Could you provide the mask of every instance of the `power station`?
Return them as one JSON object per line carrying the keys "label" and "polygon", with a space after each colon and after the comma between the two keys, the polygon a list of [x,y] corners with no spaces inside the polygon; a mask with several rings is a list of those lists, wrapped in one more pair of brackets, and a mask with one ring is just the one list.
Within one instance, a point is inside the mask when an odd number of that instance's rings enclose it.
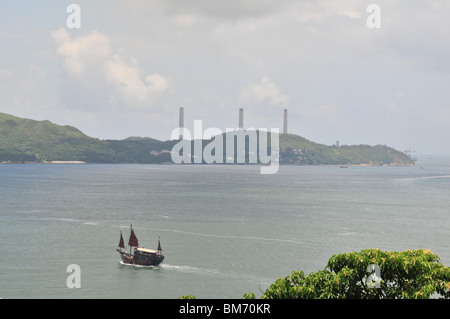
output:
{"label": "power station", "polygon": [[[288,110],[286,109],[284,109],[283,129],[283,133],[286,134],[288,134]],[[239,110],[239,129],[244,129],[244,110],[245,109],[241,108]]]}
{"label": "power station", "polygon": [[180,140],[183,139],[184,120],[184,107],[180,107],[179,112],[179,138]]}
{"label": "power station", "polygon": [[239,129],[243,129],[244,128],[243,125],[243,118],[244,114],[242,113],[244,112],[243,108],[240,108],[239,111]]}
{"label": "power station", "polygon": [[[184,107],[180,107],[179,110],[179,139],[183,139],[184,119]],[[288,109],[284,109],[283,128],[283,132],[284,134],[288,134]],[[238,128],[240,129],[244,129],[244,110],[243,108],[239,108],[239,117]]]}

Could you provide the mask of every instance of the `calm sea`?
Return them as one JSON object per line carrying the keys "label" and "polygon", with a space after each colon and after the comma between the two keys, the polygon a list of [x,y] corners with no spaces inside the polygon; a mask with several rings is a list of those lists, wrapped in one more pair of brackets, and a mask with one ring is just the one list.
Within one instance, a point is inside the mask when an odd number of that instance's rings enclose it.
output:
{"label": "calm sea", "polygon": [[[430,249],[439,256],[445,265],[450,265],[450,158],[424,157],[413,167],[389,167],[283,166],[275,175],[260,175],[258,166],[133,165],[0,165],[0,298],[175,298],[191,294],[199,298],[241,298],[247,292],[253,292],[258,296],[278,278],[289,275],[293,270],[302,270],[306,273],[323,269],[333,254],[372,248],[385,250]],[[121,225],[126,242],[131,223],[142,247],[156,249],[159,235],[165,259],[161,266],[140,268],[122,265],[116,249],[119,239]],[[67,279],[72,273],[67,271],[67,266],[77,264],[80,270],[80,288],[67,288]]]}

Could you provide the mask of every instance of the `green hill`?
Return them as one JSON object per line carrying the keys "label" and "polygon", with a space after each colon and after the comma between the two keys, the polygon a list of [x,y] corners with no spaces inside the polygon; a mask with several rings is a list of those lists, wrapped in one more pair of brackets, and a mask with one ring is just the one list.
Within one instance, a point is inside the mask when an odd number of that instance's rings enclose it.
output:
{"label": "green hill", "polygon": [[[170,152],[171,148],[179,141],[161,141],[146,137],[132,137],[122,140],[105,140],[89,137],[74,127],[57,125],[45,120],[39,121],[21,118],[6,114],[0,112],[0,162],[12,162],[16,163],[35,162],[70,161],[81,161],[89,163],[163,163],[172,162]],[[405,154],[389,147],[379,145],[375,146],[361,145],[337,147],[314,143],[300,136],[289,134],[280,134],[280,163],[296,165],[325,165],[329,164],[338,165],[362,164],[383,165],[414,165],[413,161]],[[210,141],[203,141],[204,146]]]}
{"label": "green hill", "polygon": [[89,163],[157,163],[170,161],[170,154],[162,154],[152,155],[149,151],[159,152],[172,147],[174,141],[163,142],[149,138],[131,138],[123,140],[101,140],[87,136],[76,128],[69,126],[60,126],[47,121],[38,121],[20,118],[0,113],[0,162],[40,162],[63,161],[83,161]]}
{"label": "green hill", "polygon": [[300,136],[289,134],[280,134],[281,157],[280,162],[284,164],[317,165],[360,165],[364,164],[371,165],[414,165],[414,161],[406,154],[387,146],[383,145],[369,146],[371,145],[359,145],[329,146],[312,142]]}

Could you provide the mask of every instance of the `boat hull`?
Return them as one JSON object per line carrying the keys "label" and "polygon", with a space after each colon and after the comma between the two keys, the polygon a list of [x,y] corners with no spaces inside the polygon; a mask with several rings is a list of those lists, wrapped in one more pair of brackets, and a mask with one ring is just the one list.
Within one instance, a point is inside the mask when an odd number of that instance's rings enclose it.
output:
{"label": "boat hull", "polygon": [[119,253],[121,257],[123,263],[132,265],[149,266],[153,266],[158,265],[164,260],[164,256],[162,254],[152,253],[140,254],[136,254],[132,255],[122,251],[118,250],[117,250]]}

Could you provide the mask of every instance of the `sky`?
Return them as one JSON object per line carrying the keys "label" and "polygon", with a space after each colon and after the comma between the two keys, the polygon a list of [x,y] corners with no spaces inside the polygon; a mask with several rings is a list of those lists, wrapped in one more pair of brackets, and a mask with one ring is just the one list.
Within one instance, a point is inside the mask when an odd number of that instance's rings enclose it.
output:
{"label": "sky", "polygon": [[[284,108],[289,112],[289,132],[323,144],[381,144],[422,154],[450,154],[450,1],[436,0],[307,0],[229,0],[225,1],[199,0],[89,0],[54,1],[0,0],[0,112],[37,120],[49,120],[55,124],[75,126],[89,136],[104,139],[122,139],[131,136],[153,137],[162,140],[170,140],[172,131],[178,127],[178,107],[184,107],[185,127],[193,131],[194,120],[202,120],[203,129],[214,127],[223,130],[238,127],[238,108],[244,108],[244,128],[282,128]],[[79,20],[67,8],[72,3],[79,6]],[[379,15],[368,9],[370,4],[378,4]],[[379,27],[369,27],[368,21],[379,21]],[[80,23],[74,27],[67,21]]]}

